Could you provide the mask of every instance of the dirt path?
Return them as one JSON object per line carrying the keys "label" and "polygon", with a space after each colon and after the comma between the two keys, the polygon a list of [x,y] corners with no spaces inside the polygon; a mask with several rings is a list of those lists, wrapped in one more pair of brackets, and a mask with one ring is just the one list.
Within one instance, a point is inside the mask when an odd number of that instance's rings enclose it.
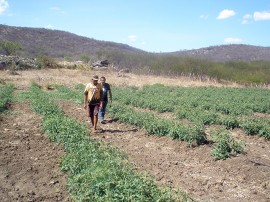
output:
{"label": "dirt path", "polygon": [[[213,161],[211,154],[211,145],[205,145],[191,149],[185,142],[175,141],[166,137],[159,138],[154,136],[147,135],[144,131],[131,126],[119,123],[110,118],[107,124],[102,125],[104,132],[92,136],[93,138],[101,140],[121,149],[127,154],[129,159],[138,170],[147,172],[156,177],[157,183],[181,189],[187,192],[196,199],[207,201],[259,201],[263,202],[270,201],[270,143],[261,138],[255,137],[248,137],[242,134],[242,130],[233,130],[234,136],[238,137],[246,142],[247,146],[247,154],[234,157],[225,161]],[[60,102],[66,114],[78,120],[89,124],[84,111],[80,106],[68,101]]]}
{"label": "dirt path", "polygon": [[13,103],[8,113],[0,117],[0,183],[0,202],[23,201],[45,201],[49,202],[56,201],[69,201],[68,197],[68,193],[66,189],[66,178],[60,170],[59,165],[60,156],[62,156],[63,152],[55,143],[51,142],[46,138],[41,129],[41,118],[32,111],[27,103]]}

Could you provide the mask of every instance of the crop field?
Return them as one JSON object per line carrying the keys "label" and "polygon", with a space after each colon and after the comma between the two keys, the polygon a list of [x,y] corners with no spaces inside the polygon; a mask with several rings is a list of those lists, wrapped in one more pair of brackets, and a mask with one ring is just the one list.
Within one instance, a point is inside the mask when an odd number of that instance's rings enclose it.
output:
{"label": "crop field", "polygon": [[[134,87],[123,87],[114,88],[115,103],[107,109],[111,115],[123,122],[137,126],[144,129],[149,133],[159,136],[167,136],[198,145],[206,144],[210,142],[216,143],[212,153],[214,159],[225,159],[232,155],[244,152],[244,147],[245,143],[235,140],[230,134],[229,129],[240,128],[244,130],[246,135],[258,135],[270,140],[270,121],[269,117],[270,111],[270,94],[269,90],[251,88],[247,89],[239,88],[218,88],[212,87],[186,88],[163,86],[164,85],[155,85],[143,86],[142,88]],[[58,90],[63,97],[68,96],[67,99],[72,99],[78,103],[83,103],[80,97],[83,90],[83,86],[77,86],[73,90],[63,86],[57,86]],[[215,131],[211,131],[208,137],[204,128],[211,125],[217,126]],[[161,114],[167,112],[171,112],[171,118],[164,118]],[[149,109],[149,111],[137,110],[140,109]]]}
{"label": "crop field", "polygon": [[[8,140],[5,147],[3,139],[1,139],[1,149],[6,152],[2,156],[7,155],[10,147],[12,152],[20,147],[18,142],[22,142],[27,138],[23,131],[30,130],[32,126],[25,122],[25,126],[17,131],[12,128],[17,127],[16,123],[10,123],[4,120],[20,120],[23,113],[21,106],[29,105],[33,113],[40,117],[40,122],[34,128],[44,131],[45,136],[64,150],[64,154],[59,160],[60,169],[64,172],[67,178],[66,187],[71,201],[181,201],[206,200],[221,201],[232,200],[245,201],[249,200],[258,201],[269,201],[270,173],[269,145],[270,135],[270,89],[235,87],[192,87],[170,86],[160,84],[135,86],[121,85],[117,86],[112,83],[113,103],[108,105],[106,117],[109,121],[104,125],[98,124],[104,130],[99,134],[91,134],[85,113],[82,107],[84,85],[76,83],[71,85],[54,83],[43,85],[29,82],[29,87],[21,89],[19,84],[5,84],[0,86],[0,110],[1,118],[0,123],[4,130],[0,133],[2,138],[9,138],[13,133],[23,134],[20,140]],[[6,165],[0,164],[6,170],[3,176],[4,184],[8,182],[12,172],[12,167],[7,169]],[[23,193],[13,200],[33,199],[38,194],[31,194],[27,193],[22,199]],[[56,180],[49,180],[48,189],[60,183]],[[16,184],[15,192],[21,191]],[[18,112],[11,108],[17,105]],[[37,157],[33,165],[42,157]],[[30,148],[28,139],[25,144]],[[29,121],[35,115],[29,115]],[[54,200],[48,196],[47,200]],[[31,132],[27,137],[31,138]]]}

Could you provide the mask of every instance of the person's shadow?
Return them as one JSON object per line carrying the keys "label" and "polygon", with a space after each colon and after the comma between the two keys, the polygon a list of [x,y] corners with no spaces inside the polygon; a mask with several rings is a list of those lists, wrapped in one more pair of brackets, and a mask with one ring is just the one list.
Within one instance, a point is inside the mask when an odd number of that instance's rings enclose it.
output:
{"label": "person's shadow", "polygon": [[116,122],[120,119],[115,118],[111,118],[113,119],[110,119],[106,121],[105,120],[105,125],[107,123],[111,123]]}
{"label": "person's shadow", "polygon": [[[105,133],[119,133],[132,132],[136,132],[139,130],[137,129],[132,129],[124,130],[114,129],[116,130],[108,129],[109,130],[103,129],[102,132]],[[118,121],[120,119],[116,118],[111,118],[113,119],[106,120],[104,124],[113,123]]]}
{"label": "person's shadow", "polygon": [[139,129],[135,129],[123,130],[118,130],[120,129],[113,130],[107,129],[109,130],[103,129],[103,131],[101,132],[106,133],[120,133],[133,132],[137,132],[138,130]]}

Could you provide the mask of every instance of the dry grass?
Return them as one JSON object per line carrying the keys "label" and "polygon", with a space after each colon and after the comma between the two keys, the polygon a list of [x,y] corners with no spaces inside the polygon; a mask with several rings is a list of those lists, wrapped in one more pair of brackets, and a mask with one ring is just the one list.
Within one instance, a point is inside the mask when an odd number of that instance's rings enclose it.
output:
{"label": "dry grass", "polygon": [[218,87],[225,86],[236,87],[240,87],[240,85],[233,83],[228,83],[224,84],[209,80],[209,81],[192,80],[188,77],[180,76],[182,77],[173,78],[161,76],[143,75],[137,75],[130,73],[126,73],[123,77],[119,77],[116,71],[110,70],[105,70],[101,71],[96,70],[58,69],[43,69],[39,70],[30,70],[20,71],[18,75],[11,75],[6,71],[0,71],[0,79],[8,83],[12,83],[17,84],[17,86],[25,87],[29,87],[31,81],[35,82],[43,86],[49,86],[52,84],[63,84],[71,86],[75,84],[85,84],[91,81],[92,75],[96,74],[100,76],[106,76],[107,82],[113,85],[120,86],[126,85],[127,86],[131,85],[140,86],[138,87],[148,84],[160,84],[174,86],[192,87],[197,86],[214,86]]}

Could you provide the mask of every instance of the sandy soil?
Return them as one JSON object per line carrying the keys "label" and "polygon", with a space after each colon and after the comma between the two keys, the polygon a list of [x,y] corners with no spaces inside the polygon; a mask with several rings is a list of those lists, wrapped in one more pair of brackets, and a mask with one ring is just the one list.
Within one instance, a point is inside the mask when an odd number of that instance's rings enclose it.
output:
{"label": "sandy soil", "polygon": [[[157,137],[148,135],[142,130],[135,127],[120,123],[107,116],[107,123],[100,126],[105,130],[101,133],[92,135],[93,138],[103,141],[118,148],[126,153],[130,161],[138,171],[145,171],[154,176],[158,184],[165,185],[183,190],[196,199],[206,201],[270,201],[270,143],[262,138],[246,136],[240,129],[231,131],[234,137],[246,141],[246,154],[237,156],[224,161],[214,161],[210,153],[212,145],[205,145],[193,148],[189,147],[186,143],[165,137]],[[9,114],[4,116],[0,122],[1,130],[0,149],[1,153],[0,170],[1,185],[0,196],[1,201],[28,201],[66,201],[68,194],[65,189],[65,177],[59,170],[58,164],[62,151],[44,137],[40,126],[41,122],[40,118],[32,112],[27,104],[19,105],[14,103]],[[161,83],[165,85],[194,86],[223,86],[212,81],[206,82],[188,80],[188,78],[171,78],[139,76],[128,74],[124,77],[118,77],[116,72],[98,72],[60,69],[62,70],[35,70],[19,72],[19,75],[11,75],[6,72],[0,72],[0,79],[6,82],[15,83],[18,90],[26,90],[32,80],[46,87],[52,84],[58,83],[70,85],[81,83],[87,83],[93,74],[105,75],[109,83],[116,85],[139,85]],[[90,124],[81,106],[68,101],[58,103],[64,109],[66,114],[84,123]],[[227,86],[236,86],[234,83]]]}

